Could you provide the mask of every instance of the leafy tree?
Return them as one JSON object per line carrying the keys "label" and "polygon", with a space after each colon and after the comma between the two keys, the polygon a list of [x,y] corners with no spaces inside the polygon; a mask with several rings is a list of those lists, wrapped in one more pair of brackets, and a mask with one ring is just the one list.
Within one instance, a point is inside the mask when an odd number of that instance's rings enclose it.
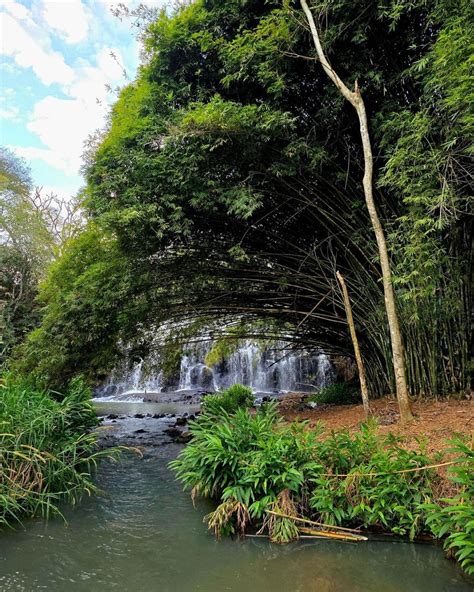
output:
{"label": "leafy tree", "polygon": [[32,187],[30,173],[24,162],[14,156],[11,152],[2,148],[0,152],[0,307],[3,333],[0,345],[0,363],[4,360],[12,345],[30,331],[35,322],[36,316],[34,301],[40,269],[45,265],[50,255],[51,242],[49,234],[41,218],[31,205],[29,198]]}
{"label": "leafy tree", "polygon": [[77,202],[60,200],[54,195],[43,195],[41,188],[34,188],[29,169],[24,161],[5,148],[0,148],[0,306],[2,313],[2,343],[0,347],[0,363],[4,361],[13,346],[22,341],[37,323],[39,318],[38,306],[35,300],[39,282],[47,267],[59,252],[61,244],[67,236],[78,230],[80,216]]}
{"label": "leafy tree", "polygon": [[[224,334],[238,322],[265,337],[265,324],[298,347],[325,347],[328,351],[351,352],[351,344],[345,324],[344,306],[336,286],[335,271],[340,268],[349,285],[355,322],[372,392],[383,392],[394,383],[389,331],[384,312],[378,255],[360,185],[363,157],[357,120],[318,62],[307,31],[301,26],[302,9],[289,3],[246,1],[199,0],[170,14],[163,11],[143,32],[144,60],[135,81],[121,92],[100,145],[88,154],[85,198],[89,225],[83,236],[73,240],[48,278],[43,293],[45,308],[43,324],[25,346],[26,365],[55,380],[79,371],[111,368],[118,350],[113,339],[128,339],[135,333],[141,343],[146,326],[167,322],[181,332],[187,325],[195,330],[219,325]],[[406,348],[408,386],[412,393],[442,393],[460,389],[466,384],[467,328],[461,321],[467,310],[465,277],[469,271],[467,205],[468,186],[464,180],[452,186],[461,207],[447,226],[430,236],[436,248],[424,249],[419,232],[425,217],[436,221],[440,210],[415,206],[409,195],[432,195],[438,186],[427,170],[417,191],[415,169],[426,164],[422,147],[414,152],[418,165],[408,162],[403,124],[421,109],[431,117],[431,139],[441,160],[446,149],[438,112],[441,108],[453,125],[458,147],[468,143],[467,112],[457,121],[450,110],[465,87],[464,74],[447,78],[437,59],[459,26],[466,27],[470,9],[467,3],[457,3],[454,13],[451,1],[378,4],[342,0],[323,4],[326,17],[320,29],[330,61],[351,88],[357,78],[363,91],[375,147],[374,172],[380,183],[374,188],[379,214],[389,235],[394,283]],[[415,253],[420,262],[439,271],[427,293],[425,278],[411,272],[408,256]],[[466,52],[460,46],[450,59],[450,71],[465,73]],[[401,232],[403,219],[415,232]],[[83,262],[92,261],[93,272],[87,273]]]}

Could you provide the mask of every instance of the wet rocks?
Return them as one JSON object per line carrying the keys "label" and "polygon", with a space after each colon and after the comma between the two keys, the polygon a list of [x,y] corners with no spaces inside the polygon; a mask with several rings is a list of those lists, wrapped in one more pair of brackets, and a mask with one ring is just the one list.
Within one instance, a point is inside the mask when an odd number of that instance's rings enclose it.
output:
{"label": "wet rocks", "polygon": [[185,432],[181,432],[180,436],[175,440],[175,442],[183,444],[186,444],[191,441],[193,437],[191,433],[192,432],[186,431]]}
{"label": "wet rocks", "polygon": [[168,435],[173,439],[174,439],[180,436],[182,432],[178,429],[175,427],[171,427],[162,431]]}
{"label": "wet rocks", "polygon": [[172,439],[172,441],[176,443],[185,444],[189,442],[192,438],[192,434],[188,431],[182,431],[175,427],[171,427],[163,431]]}

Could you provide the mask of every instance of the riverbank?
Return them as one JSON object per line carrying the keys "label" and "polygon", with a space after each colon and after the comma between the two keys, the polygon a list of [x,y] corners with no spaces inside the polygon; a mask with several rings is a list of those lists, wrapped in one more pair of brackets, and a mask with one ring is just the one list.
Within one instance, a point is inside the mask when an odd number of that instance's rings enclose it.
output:
{"label": "riverbank", "polygon": [[[100,446],[127,445],[137,449],[140,453],[124,451],[118,463],[101,462],[93,480],[93,487],[101,493],[85,496],[77,506],[62,505],[60,509],[68,524],[58,517],[47,522],[40,519],[29,521],[26,529],[5,530],[0,538],[0,592],[8,592],[13,589],[30,592],[46,588],[52,592],[62,592],[66,587],[77,592],[98,592],[115,589],[145,591],[158,587],[165,592],[179,592],[184,589],[196,592],[240,591],[247,588],[257,592],[317,591],[338,592],[349,590],[356,592],[376,592],[381,589],[393,592],[455,592],[467,592],[472,589],[472,579],[462,573],[455,563],[446,559],[440,545],[406,544],[397,536],[351,544],[317,539],[305,540],[289,545],[275,545],[263,538],[224,538],[217,542],[201,520],[217,507],[213,500],[200,497],[193,504],[167,465],[184,447],[175,443],[180,435],[188,433],[188,422],[197,416],[197,408],[179,401],[165,403],[158,398],[157,402],[103,402],[96,404],[102,422],[98,430]],[[284,461],[287,456],[272,440],[263,438],[268,451]],[[232,454],[250,467],[254,452],[241,456],[237,450]],[[339,411],[325,409],[328,418]],[[217,433],[212,425],[211,436]]]}
{"label": "riverbank", "polygon": [[0,526],[10,526],[15,523],[20,524],[26,519],[39,516],[48,517],[60,512],[59,505],[66,501],[72,504],[76,502],[86,493],[90,494],[96,490],[91,473],[101,457],[114,455],[116,451],[110,450],[104,453],[97,448],[95,434],[90,430],[98,424],[95,411],[90,402],[91,391],[78,379],[72,380],[62,394],[42,389],[25,380],[20,380],[10,375],[0,376]]}
{"label": "riverbank", "polygon": [[[428,437],[427,448],[429,452],[444,451],[447,446],[447,441],[460,434],[474,439],[474,400],[462,399],[453,399],[437,401],[433,400],[415,401],[413,405],[415,420],[406,426],[399,424],[398,406],[396,400],[390,397],[370,401],[374,417],[377,421],[376,434],[384,436],[390,433],[404,438],[407,445],[416,445],[416,439],[422,437]],[[322,422],[327,431],[341,429],[347,429],[352,433],[360,429],[360,425],[364,420],[364,414],[362,405],[341,405],[335,406],[325,405],[311,409],[301,402],[301,394],[290,394],[283,397],[279,407],[282,416],[288,421],[308,421],[310,427],[314,427],[318,422]]]}
{"label": "riverbank", "polygon": [[[441,450],[428,450],[429,436],[418,437],[410,432],[411,442],[391,431],[385,434],[378,433],[378,421],[358,422],[351,429],[328,429],[319,421],[298,421],[309,415],[304,400],[287,397],[283,402],[271,404],[252,412],[248,405],[239,405],[230,411],[226,406],[205,406],[197,422],[191,425],[192,440],[172,465],[179,479],[191,492],[193,499],[198,495],[220,501],[218,507],[206,517],[209,528],[219,537],[230,534],[253,532],[266,533],[272,542],[284,543],[299,539],[303,535],[353,540],[347,529],[360,534],[389,533],[412,540],[427,535],[443,540],[446,549],[455,556],[465,570],[474,574],[474,556],[472,552],[474,475],[472,442],[461,429],[452,443],[445,440]],[[448,403],[445,408],[451,410],[446,415],[469,413],[470,407],[459,405],[452,408]],[[323,409],[311,410],[312,418],[320,421]],[[450,433],[443,426],[444,436],[454,436],[452,424]],[[432,429],[440,431],[440,427],[433,422]],[[418,427],[422,430],[424,421],[420,418]],[[326,417],[334,412],[324,408]],[[282,415],[286,404],[287,416]]]}

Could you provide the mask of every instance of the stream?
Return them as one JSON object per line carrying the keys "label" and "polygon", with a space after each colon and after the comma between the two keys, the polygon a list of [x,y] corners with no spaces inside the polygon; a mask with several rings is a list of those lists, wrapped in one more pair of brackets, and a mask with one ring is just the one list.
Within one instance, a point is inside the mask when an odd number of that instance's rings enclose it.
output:
{"label": "stream", "polygon": [[[224,540],[216,541],[203,524],[203,516],[213,508],[210,502],[200,501],[193,507],[188,493],[183,491],[166,465],[182,447],[169,441],[162,431],[176,422],[169,413],[183,412],[181,407],[158,408],[159,404],[121,403],[117,405],[101,403],[98,413],[118,415],[118,419],[107,419],[105,429],[116,433],[118,441],[143,440],[143,457],[126,453],[118,463],[103,462],[96,477],[102,495],[85,498],[76,507],[63,509],[67,525],[58,517],[47,522],[40,519],[28,521],[24,529],[4,531],[0,539],[0,591],[103,592],[115,590],[123,592],[222,592],[226,591],[253,592],[467,592],[473,590],[472,581],[465,577],[454,563],[446,559],[440,546],[389,542],[346,543],[327,541],[306,541],[282,546],[271,544],[266,539]],[[148,445],[155,434],[155,446]]]}

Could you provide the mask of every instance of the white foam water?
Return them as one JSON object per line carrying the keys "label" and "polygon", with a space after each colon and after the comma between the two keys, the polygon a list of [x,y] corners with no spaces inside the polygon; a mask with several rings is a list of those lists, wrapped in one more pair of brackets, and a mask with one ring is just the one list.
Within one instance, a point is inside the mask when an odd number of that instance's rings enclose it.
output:
{"label": "white foam water", "polygon": [[172,385],[166,384],[162,373],[159,369],[159,353],[155,353],[130,365],[125,355],[122,364],[117,367],[96,394],[96,401],[136,401],[148,393],[161,393],[166,386],[166,390],[193,390],[216,391],[224,389],[236,383],[250,386],[254,392],[267,393],[312,390],[321,388],[331,383],[334,378],[334,372],[329,357],[323,352],[292,351],[285,342],[275,343],[272,348],[263,348],[253,341],[246,341],[226,359],[211,368],[204,361],[212,346],[212,342],[208,341],[185,347],[181,359],[179,376]]}

